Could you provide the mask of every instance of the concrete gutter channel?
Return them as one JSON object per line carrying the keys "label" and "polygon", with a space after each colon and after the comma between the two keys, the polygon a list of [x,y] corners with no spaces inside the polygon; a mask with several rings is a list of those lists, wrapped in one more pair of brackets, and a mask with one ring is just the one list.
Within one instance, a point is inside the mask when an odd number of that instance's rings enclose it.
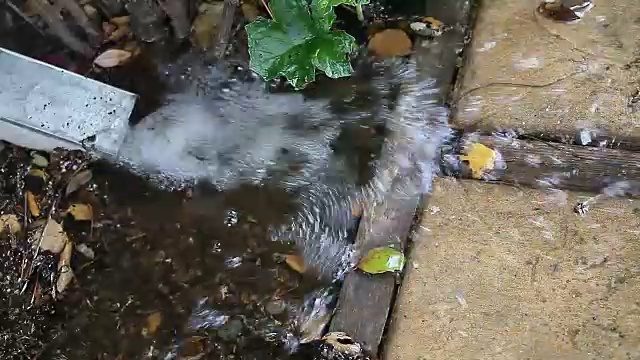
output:
{"label": "concrete gutter channel", "polygon": [[[640,87],[640,37],[619,36],[621,24],[632,24],[627,33],[640,34],[640,8],[632,0],[596,1],[594,9],[578,24],[555,24],[535,17],[537,2],[520,0],[484,1],[477,14],[466,0],[428,2],[426,15],[456,26],[428,47],[416,46],[413,58],[419,66],[420,77],[437,79],[440,103],[453,105],[451,125],[459,130],[447,154],[458,155],[470,129],[487,135],[470,137],[506,155],[506,168],[494,181],[514,186],[507,187],[466,180],[437,179],[430,199],[392,199],[377,205],[362,218],[356,241],[366,248],[391,245],[407,250],[408,262],[401,287],[392,275],[371,277],[354,271],[347,275],[329,331],[344,331],[371,351],[391,360],[529,358],[533,359],[640,358],[640,325],[640,284],[635,276],[640,272],[640,246],[631,244],[640,227],[637,203],[626,200],[598,199],[594,215],[578,218],[572,211],[578,196],[561,189],[598,192],[616,180],[640,180],[640,106],[632,102],[633,86]],[[99,155],[115,158],[129,127],[128,120],[137,96],[50,66],[0,48],[0,135],[16,144],[47,151],[59,146],[76,149],[88,147]],[[524,190],[519,186],[538,187],[540,178],[569,169],[581,170],[554,185],[556,189]],[[497,128],[521,128],[524,135],[501,144],[489,135]],[[593,140],[587,147],[571,144],[579,128],[588,127]],[[477,16],[472,41],[461,64],[459,58]],[[640,192],[629,187],[616,195],[639,196]],[[63,127],[54,125],[62,113],[67,119]],[[532,168],[531,154],[543,159]],[[46,125],[30,119],[52,119]],[[622,142],[611,141],[618,135],[625,137]],[[20,73],[22,85],[14,79]],[[460,178],[468,174],[453,172]],[[373,226],[385,231],[370,231]]]}

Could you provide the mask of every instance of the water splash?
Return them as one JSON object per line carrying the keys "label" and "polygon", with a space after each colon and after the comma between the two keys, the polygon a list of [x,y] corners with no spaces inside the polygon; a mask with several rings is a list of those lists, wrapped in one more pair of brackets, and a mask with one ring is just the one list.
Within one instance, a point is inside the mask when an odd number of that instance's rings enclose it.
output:
{"label": "water splash", "polygon": [[[299,211],[293,215],[290,223],[273,231],[274,240],[295,242],[302,251],[306,262],[325,277],[340,279],[350,268],[355,256],[347,237],[355,224],[352,210],[356,204],[372,204],[392,192],[396,196],[416,196],[429,191],[436,166],[435,161],[439,146],[449,134],[447,109],[439,104],[442,95],[437,91],[433,80],[419,80],[415,64],[407,61],[387,61],[363,66],[367,74],[356,74],[353,81],[340,89],[340,96],[311,97],[301,93],[271,94],[265,91],[265,84],[245,71],[242,76],[231,76],[227,68],[198,66],[178,67],[168,72],[176,88],[164,105],[144,119],[131,130],[120,151],[119,160],[138,173],[144,174],[161,186],[179,188],[204,180],[223,190],[230,189],[247,182],[255,184],[275,183],[296,194]],[[332,147],[346,124],[364,125],[383,124],[393,135],[384,144],[384,153],[393,155],[375,162],[373,179],[363,186],[356,186],[354,171],[344,157],[337,156]]]}

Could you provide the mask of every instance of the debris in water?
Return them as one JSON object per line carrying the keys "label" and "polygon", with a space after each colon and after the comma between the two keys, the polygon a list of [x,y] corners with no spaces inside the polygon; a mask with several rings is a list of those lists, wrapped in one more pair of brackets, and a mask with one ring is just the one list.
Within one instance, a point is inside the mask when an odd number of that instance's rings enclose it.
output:
{"label": "debris in water", "polygon": [[93,218],[93,210],[91,205],[87,204],[81,204],[75,203],[77,204],[71,204],[67,212],[72,216],[74,220],[79,221],[91,221]]}
{"label": "debris in water", "polygon": [[484,178],[485,172],[493,169],[496,158],[496,152],[484,145],[479,143],[473,143],[465,149],[465,155],[460,155],[460,160],[467,161],[471,170],[473,178],[478,179]]}
{"label": "debris in water", "polygon": [[290,254],[285,256],[284,261],[290,268],[299,273],[304,273],[306,269],[305,270],[305,266],[304,259],[300,256],[294,254]]}
{"label": "debris in water", "polygon": [[379,247],[371,250],[360,260],[357,266],[360,270],[370,274],[376,274],[390,272],[400,271],[404,268],[405,258],[402,252],[390,247]]}
{"label": "debris in water", "polygon": [[368,44],[368,49],[375,54],[382,57],[389,57],[406,56],[411,53],[412,43],[408,35],[403,30],[397,29],[387,29],[373,35]]}
{"label": "debris in water", "polygon": [[148,337],[153,336],[157,331],[161,324],[162,320],[162,313],[159,311],[157,311],[152,313],[147,317],[146,322],[146,326],[143,328],[142,333],[143,336]]}
{"label": "debris in water", "polygon": [[430,37],[434,37],[442,35],[446,27],[442,22],[432,17],[426,17],[419,21],[410,23],[410,27],[412,31],[421,36]]}

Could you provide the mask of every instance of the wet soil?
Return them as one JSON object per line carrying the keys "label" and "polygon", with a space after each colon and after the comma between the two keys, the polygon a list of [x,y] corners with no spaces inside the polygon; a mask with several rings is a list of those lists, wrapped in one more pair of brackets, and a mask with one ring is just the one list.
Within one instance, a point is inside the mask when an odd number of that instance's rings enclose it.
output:
{"label": "wet soil", "polygon": [[[77,280],[75,286],[56,302],[45,301],[30,307],[31,289],[20,297],[14,270],[16,250],[3,240],[2,326],[0,331],[3,341],[2,358],[52,358],[87,359],[91,358],[112,359],[142,358],[145,354],[154,357],[174,351],[179,356],[206,354],[206,359],[235,355],[247,359],[279,358],[288,352],[283,342],[294,329],[286,327],[289,317],[302,303],[304,295],[323,284],[311,277],[305,278],[274,259],[274,253],[294,253],[293,245],[272,241],[269,232],[272,227],[284,222],[294,209],[290,197],[279,190],[246,186],[223,193],[201,186],[188,194],[184,192],[162,192],[152,187],[143,179],[106,164],[96,163],[90,166],[95,178],[90,185],[60,202],[60,208],[66,208],[68,201],[92,204],[95,216],[93,222],[78,222],[65,218],[63,225],[77,249],[80,243],[94,251],[95,259],[89,259],[78,252],[73,255],[72,264]],[[29,155],[21,150],[6,146],[2,153],[2,171],[5,179],[21,179],[29,162]],[[22,216],[24,210],[20,202],[21,185],[20,181],[5,181],[2,186],[3,212]],[[150,326],[153,316],[158,324]]]}

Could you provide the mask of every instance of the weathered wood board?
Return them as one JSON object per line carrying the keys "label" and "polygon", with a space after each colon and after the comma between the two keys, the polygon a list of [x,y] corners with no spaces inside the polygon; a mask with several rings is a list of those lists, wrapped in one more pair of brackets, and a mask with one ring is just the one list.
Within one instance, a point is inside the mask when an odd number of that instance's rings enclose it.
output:
{"label": "weathered wood board", "polygon": [[609,186],[620,181],[628,181],[625,185],[614,185],[618,190],[620,196],[627,196],[636,197],[640,196],[640,184],[633,184],[640,181],[640,153],[616,149],[517,139],[506,140],[491,136],[480,136],[476,141],[498,151],[506,164],[506,168],[499,173],[496,182],[505,183],[511,185],[531,187],[551,187],[558,189],[599,193]]}
{"label": "weathered wood board", "polygon": [[[330,325],[330,331],[343,331],[363,345],[366,350],[377,353],[382,341],[388,317],[396,291],[396,282],[393,274],[370,276],[354,270],[346,276],[339,300],[338,307]],[[417,62],[419,79],[435,79],[439,93],[424,94],[425,98],[420,100],[427,102],[436,100],[444,104],[456,72],[459,53],[463,50],[470,10],[467,0],[439,0],[427,2],[427,16],[433,16],[446,24],[457,25],[428,46],[416,44],[413,59]],[[356,242],[357,247],[362,251],[381,246],[392,246],[398,249],[404,249],[416,211],[420,204],[421,200],[419,195],[403,197],[394,192],[393,187],[380,203],[370,205],[372,209],[366,209],[359,227]],[[390,147],[383,149],[381,161],[382,167],[391,162],[384,159],[393,158]],[[390,142],[401,143],[404,139],[391,136]],[[421,181],[416,175],[414,181]]]}

